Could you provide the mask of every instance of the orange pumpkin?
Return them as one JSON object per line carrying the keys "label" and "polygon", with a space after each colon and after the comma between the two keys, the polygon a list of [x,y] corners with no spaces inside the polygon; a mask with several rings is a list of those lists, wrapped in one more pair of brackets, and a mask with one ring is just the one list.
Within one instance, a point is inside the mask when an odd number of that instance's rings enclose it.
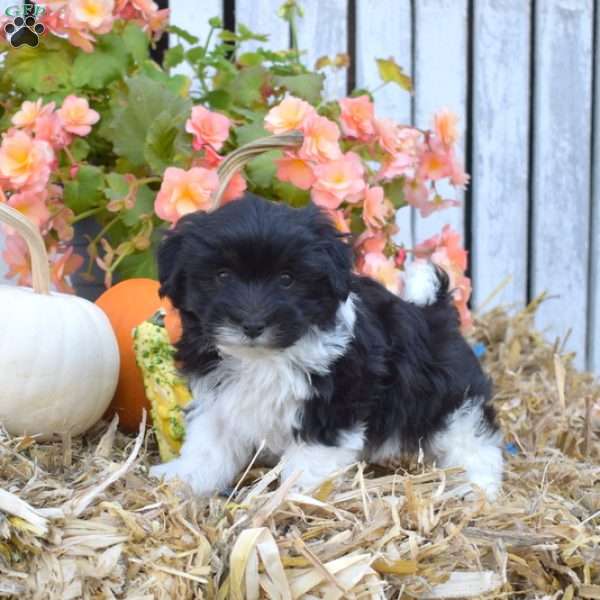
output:
{"label": "orange pumpkin", "polygon": [[133,346],[132,332],[135,327],[153,315],[162,305],[158,294],[159,282],[149,279],[138,278],[124,281],[112,287],[102,294],[96,303],[107,315],[113,327],[118,342],[121,363],[118,384],[114,397],[104,417],[112,417],[113,413],[118,413],[120,428],[128,432],[134,432],[138,429],[143,409],[150,415],[150,406],[146,396],[142,376],[136,362]]}
{"label": "orange pumpkin", "polygon": [[162,301],[161,305],[165,312],[164,324],[171,344],[175,344],[181,338],[182,332],[182,327],[179,312],[172,305],[169,299],[166,296]]}

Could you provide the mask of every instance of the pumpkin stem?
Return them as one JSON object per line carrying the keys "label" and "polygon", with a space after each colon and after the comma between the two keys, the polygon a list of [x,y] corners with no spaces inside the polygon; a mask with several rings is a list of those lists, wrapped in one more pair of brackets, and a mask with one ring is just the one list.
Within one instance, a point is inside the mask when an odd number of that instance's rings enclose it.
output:
{"label": "pumpkin stem", "polygon": [[244,166],[247,162],[263,153],[271,150],[286,149],[294,149],[299,147],[303,141],[303,133],[296,131],[284,134],[280,134],[258,139],[251,142],[240,147],[228,155],[218,168],[219,183],[219,187],[214,195],[212,209],[217,208],[228,185],[235,173]]}
{"label": "pumpkin stem", "polygon": [[35,292],[41,294],[49,294],[50,286],[50,277],[48,256],[42,236],[36,226],[26,217],[21,213],[5,203],[0,203],[0,221],[16,230],[25,241],[27,245],[30,257],[32,274],[32,287]]}

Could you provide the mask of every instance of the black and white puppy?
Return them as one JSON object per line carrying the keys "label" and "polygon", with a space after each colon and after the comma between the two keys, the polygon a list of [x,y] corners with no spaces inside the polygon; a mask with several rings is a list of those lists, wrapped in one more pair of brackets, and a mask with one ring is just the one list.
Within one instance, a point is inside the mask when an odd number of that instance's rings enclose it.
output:
{"label": "black and white puppy", "polygon": [[152,475],[183,478],[201,496],[229,488],[263,440],[270,455],[284,458],[283,477],[298,471],[300,488],[313,488],[335,471],[360,460],[380,462],[422,449],[443,466],[463,466],[469,479],[493,498],[500,489],[502,473],[501,440],[490,401],[490,383],[460,331],[458,317],[449,293],[447,275],[426,263],[414,267],[407,277],[405,299],[398,298],[375,281],[352,273],[351,249],[324,214],[314,206],[298,210],[249,195],[209,213],[195,213],[182,218],[159,247],[158,261],[162,295],[168,296],[181,315],[183,332],[176,355],[190,381],[194,399],[186,415],[186,436],[179,459],[152,468]]}

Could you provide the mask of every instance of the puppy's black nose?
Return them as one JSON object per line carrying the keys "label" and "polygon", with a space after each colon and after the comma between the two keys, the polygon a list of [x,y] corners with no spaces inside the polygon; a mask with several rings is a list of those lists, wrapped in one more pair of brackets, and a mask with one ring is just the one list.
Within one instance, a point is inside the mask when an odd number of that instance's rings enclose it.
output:
{"label": "puppy's black nose", "polygon": [[265,328],[265,323],[256,321],[251,321],[243,323],[242,328],[246,336],[250,338],[255,338],[259,337]]}

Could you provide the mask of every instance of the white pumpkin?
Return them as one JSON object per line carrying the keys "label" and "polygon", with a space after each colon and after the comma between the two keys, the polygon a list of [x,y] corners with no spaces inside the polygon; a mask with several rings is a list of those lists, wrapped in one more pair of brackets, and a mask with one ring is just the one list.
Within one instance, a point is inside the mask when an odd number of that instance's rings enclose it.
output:
{"label": "white pumpkin", "polygon": [[78,297],[49,291],[50,281],[47,255],[43,241],[36,227],[20,213],[5,204],[0,204],[0,220],[15,229],[27,242],[32,264],[33,289],[6,285],[0,286],[0,422],[12,435],[37,434],[43,439],[69,431],[73,435],[82,433],[98,421],[109,405],[117,384],[119,369],[119,353],[116,339],[109,321],[103,311],[91,302]]}

